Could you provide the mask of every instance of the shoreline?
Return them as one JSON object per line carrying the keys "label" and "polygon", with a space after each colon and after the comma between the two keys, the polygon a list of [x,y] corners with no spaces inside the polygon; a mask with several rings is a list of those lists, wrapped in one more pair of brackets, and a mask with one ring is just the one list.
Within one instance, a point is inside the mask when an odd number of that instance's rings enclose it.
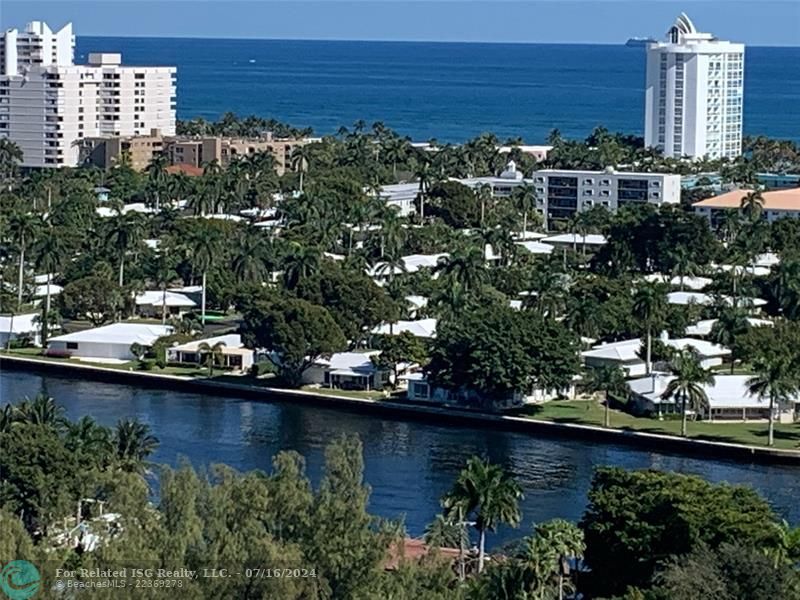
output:
{"label": "shoreline", "polygon": [[213,392],[219,395],[271,402],[300,401],[310,405],[361,412],[366,410],[372,413],[431,422],[430,416],[443,424],[460,424],[565,439],[582,439],[689,455],[696,458],[709,458],[744,459],[751,463],[755,462],[800,465],[800,451],[679,437],[670,435],[571,423],[560,423],[547,420],[471,411],[449,407],[429,406],[396,401],[349,397],[302,390],[293,390],[192,378],[182,376],[138,371],[127,371],[94,365],[61,363],[38,359],[0,354],[0,366],[18,370],[73,375],[79,373],[94,380],[199,393]]}

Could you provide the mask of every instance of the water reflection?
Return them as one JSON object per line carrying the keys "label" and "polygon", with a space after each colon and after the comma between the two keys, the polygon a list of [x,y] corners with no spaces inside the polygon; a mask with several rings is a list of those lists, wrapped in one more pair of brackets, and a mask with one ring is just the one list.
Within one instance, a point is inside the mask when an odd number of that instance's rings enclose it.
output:
{"label": "water reflection", "polygon": [[279,404],[131,387],[5,370],[0,376],[0,403],[15,402],[44,391],[64,405],[70,419],[90,414],[102,424],[112,425],[121,418],[136,417],[149,424],[162,442],[154,460],[176,465],[182,455],[198,467],[224,462],[238,469],[271,469],[271,457],[280,450],[295,450],[306,458],[309,475],[316,484],[321,474],[325,445],[343,432],[359,434],[364,446],[365,478],[372,488],[371,511],[392,519],[404,516],[409,531],[417,536],[440,509],[439,501],[469,456],[482,455],[505,466],[519,481],[525,491],[523,528],[518,532],[503,530],[491,541],[497,543],[529,531],[532,523],[555,517],[579,519],[584,509],[592,472],[599,465],[616,465],[632,468],[653,468],[696,474],[713,481],[749,484],[758,490],[792,523],[800,522],[798,468],[707,460],[568,439],[540,439],[528,435],[365,416],[357,413],[283,403]]}

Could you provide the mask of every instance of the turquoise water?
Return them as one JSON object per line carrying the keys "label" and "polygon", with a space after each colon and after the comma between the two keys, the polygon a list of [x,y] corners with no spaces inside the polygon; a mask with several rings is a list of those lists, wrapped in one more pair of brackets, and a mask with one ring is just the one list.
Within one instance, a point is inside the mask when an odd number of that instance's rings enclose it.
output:
{"label": "turquoise water", "polygon": [[[227,111],[272,117],[325,134],[363,118],[367,125],[379,120],[416,140],[460,141],[490,130],[502,138],[521,136],[529,143],[542,143],[552,127],[569,136],[584,136],[599,123],[610,129],[642,134],[643,123],[644,49],[607,45],[571,45],[225,40],[79,37],[77,41],[76,59],[83,62],[88,51],[121,51],[127,64],[165,64],[178,66],[178,118],[201,116],[212,119]],[[746,49],[744,133],[800,140],[800,48],[754,48]]]}

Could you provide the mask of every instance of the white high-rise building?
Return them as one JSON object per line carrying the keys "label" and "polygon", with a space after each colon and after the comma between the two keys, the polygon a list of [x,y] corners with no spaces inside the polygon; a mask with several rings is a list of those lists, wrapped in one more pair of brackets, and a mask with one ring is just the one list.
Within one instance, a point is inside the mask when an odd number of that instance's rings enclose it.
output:
{"label": "white high-rise building", "polygon": [[71,23],[54,34],[45,23],[31,22],[22,33],[14,29],[3,32],[0,46],[0,137],[7,137],[17,144],[23,152],[23,167],[51,167],[74,166],[78,164],[80,139],[91,137],[144,135],[157,128],[164,135],[175,135],[175,67],[156,67],[122,66],[120,54],[90,53],[86,65],[74,65],[74,37]]}
{"label": "white high-rise building", "polygon": [[682,13],[668,33],[668,41],[651,43],[647,48],[646,100],[645,113],[645,145],[662,150],[665,155],[676,157],[687,156],[698,158],[706,156],[710,158],[735,157],[741,153],[742,137],[744,45],[716,39],[711,34],[699,32],[686,14]]}

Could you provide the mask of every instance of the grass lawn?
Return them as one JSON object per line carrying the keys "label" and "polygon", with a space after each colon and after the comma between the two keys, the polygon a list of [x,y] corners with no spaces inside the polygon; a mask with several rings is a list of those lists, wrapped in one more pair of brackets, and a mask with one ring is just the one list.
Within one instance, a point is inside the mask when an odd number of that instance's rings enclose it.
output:
{"label": "grass lawn", "polygon": [[[602,426],[604,421],[604,408],[599,402],[582,400],[552,401],[539,405],[526,406],[515,414],[561,423],[572,423]],[[762,446],[766,445],[767,431],[767,422],[744,423],[740,422],[722,422],[712,423],[701,421],[695,422],[689,421],[687,425],[689,438]],[[637,417],[617,410],[611,410],[610,421],[612,427],[660,434],[680,435],[680,419],[659,421],[652,418]],[[775,448],[796,449],[800,447],[800,424],[775,424]]]}

